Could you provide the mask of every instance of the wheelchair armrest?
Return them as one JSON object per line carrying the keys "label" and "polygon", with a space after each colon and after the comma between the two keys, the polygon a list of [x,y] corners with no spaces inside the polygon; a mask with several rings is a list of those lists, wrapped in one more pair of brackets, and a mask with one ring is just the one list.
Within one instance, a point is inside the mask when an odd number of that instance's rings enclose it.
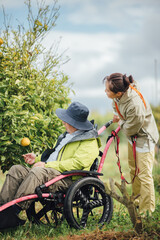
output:
{"label": "wheelchair armrest", "polygon": [[74,170],[70,171],[66,171],[60,174],[65,175],[75,173],[86,173],[88,175],[102,176],[103,176],[103,173],[99,173],[94,171],[90,171],[80,170]]}

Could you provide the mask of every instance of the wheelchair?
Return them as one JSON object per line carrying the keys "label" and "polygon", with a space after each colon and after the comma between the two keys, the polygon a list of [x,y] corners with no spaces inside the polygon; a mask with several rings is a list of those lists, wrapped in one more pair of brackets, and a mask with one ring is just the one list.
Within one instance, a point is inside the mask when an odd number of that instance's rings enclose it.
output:
{"label": "wheelchair", "polygon": [[[105,188],[104,184],[99,177],[103,175],[101,172],[106,155],[109,147],[114,137],[111,137],[107,143],[103,153],[100,154],[101,158],[100,163],[97,157],[91,167],[90,171],[77,170],[66,172],[64,172],[60,175],[46,183],[37,187],[34,194],[22,197],[18,199],[12,201],[0,207],[0,212],[7,208],[17,203],[24,201],[28,201],[32,200],[30,207],[26,210],[26,214],[29,221],[33,223],[49,225],[55,227],[61,223],[65,218],[69,226],[78,229],[87,228],[93,226],[97,226],[101,228],[105,223],[109,223],[112,217],[113,209],[113,201],[111,197],[105,192]],[[48,191],[48,187],[58,181],[64,178],[74,176],[79,176],[80,178],[71,184],[69,188],[65,191],[58,191],[54,193]],[[113,121],[109,121],[108,123],[101,128],[98,132],[100,135]],[[120,130],[118,128],[117,132]]]}
{"label": "wheelchair", "polygon": [[[43,192],[46,187],[42,185],[36,188],[36,192],[39,197],[31,203],[30,207],[26,211],[28,219],[33,223],[41,224],[40,223],[52,225],[56,226],[66,219],[69,225],[74,228],[79,229],[91,226],[97,224],[101,227],[106,221],[108,224],[111,219],[113,210],[113,202],[110,196],[105,193],[105,188],[103,183],[98,177],[100,174],[92,170],[90,171],[76,171],[64,172],[61,176],[69,176],[78,175],[83,177],[76,181],[70,186],[66,192],[59,191],[54,193],[49,193],[49,197],[43,197]],[[97,164],[98,159],[97,158],[93,164]]]}

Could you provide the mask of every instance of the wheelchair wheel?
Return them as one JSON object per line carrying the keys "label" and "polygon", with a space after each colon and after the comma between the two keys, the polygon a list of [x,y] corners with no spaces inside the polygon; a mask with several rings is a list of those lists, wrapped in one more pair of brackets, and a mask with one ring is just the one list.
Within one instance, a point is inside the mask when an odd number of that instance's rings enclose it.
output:
{"label": "wheelchair wheel", "polygon": [[64,203],[64,214],[67,221],[70,226],[79,229],[87,227],[92,227],[96,225],[100,226],[101,228],[106,221],[108,224],[112,217],[113,207],[113,203],[111,197],[105,193],[105,189],[103,183],[97,178],[91,177],[88,177],[81,179],[73,184],[69,189],[67,192]]}
{"label": "wheelchair wheel", "polygon": [[41,203],[40,201],[33,201],[30,206],[26,211],[27,216],[30,222],[31,221],[32,223],[41,224],[50,225],[54,227],[56,227],[59,223],[63,221],[63,209],[60,205],[59,208],[57,205],[56,208],[54,202],[50,201],[45,203]]}

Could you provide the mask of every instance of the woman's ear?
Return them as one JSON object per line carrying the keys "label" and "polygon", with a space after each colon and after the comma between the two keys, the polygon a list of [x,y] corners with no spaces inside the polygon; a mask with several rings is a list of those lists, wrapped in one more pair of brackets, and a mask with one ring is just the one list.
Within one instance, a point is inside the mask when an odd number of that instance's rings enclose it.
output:
{"label": "woman's ear", "polygon": [[118,92],[115,94],[118,96],[116,97],[120,99],[122,97],[123,93],[124,92]]}

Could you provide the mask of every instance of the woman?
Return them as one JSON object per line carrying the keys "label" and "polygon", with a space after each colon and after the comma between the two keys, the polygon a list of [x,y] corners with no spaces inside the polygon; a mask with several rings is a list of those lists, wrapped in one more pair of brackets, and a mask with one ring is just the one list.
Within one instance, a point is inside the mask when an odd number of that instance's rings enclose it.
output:
{"label": "woman", "polygon": [[[122,130],[128,139],[128,163],[129,163],[131,179],[135,178],[132,184],[132,191],[134,196],[140,195],[139,200],[139,210],[141,214],[146,214],[147,210],[151,214],[155,209],[155,201],[154,184],[152,175],[152,171],[154,159],[154,152],[155,144],[158,142],[159,136],[158,130],[149,104],[143,97],[141,93],[138,91],[136,82],[131,75],[128,77],[120,73],[114,73],[104,78],[105,86],[105,91],[108,97],[109,98],[113,99],[113,107],[115,114],[113,118],[113,122],[118,122]],[[133,156],[132,143],[131,137],[136,135],[136,163],[139,171],[135,177],[135,161]]]}

